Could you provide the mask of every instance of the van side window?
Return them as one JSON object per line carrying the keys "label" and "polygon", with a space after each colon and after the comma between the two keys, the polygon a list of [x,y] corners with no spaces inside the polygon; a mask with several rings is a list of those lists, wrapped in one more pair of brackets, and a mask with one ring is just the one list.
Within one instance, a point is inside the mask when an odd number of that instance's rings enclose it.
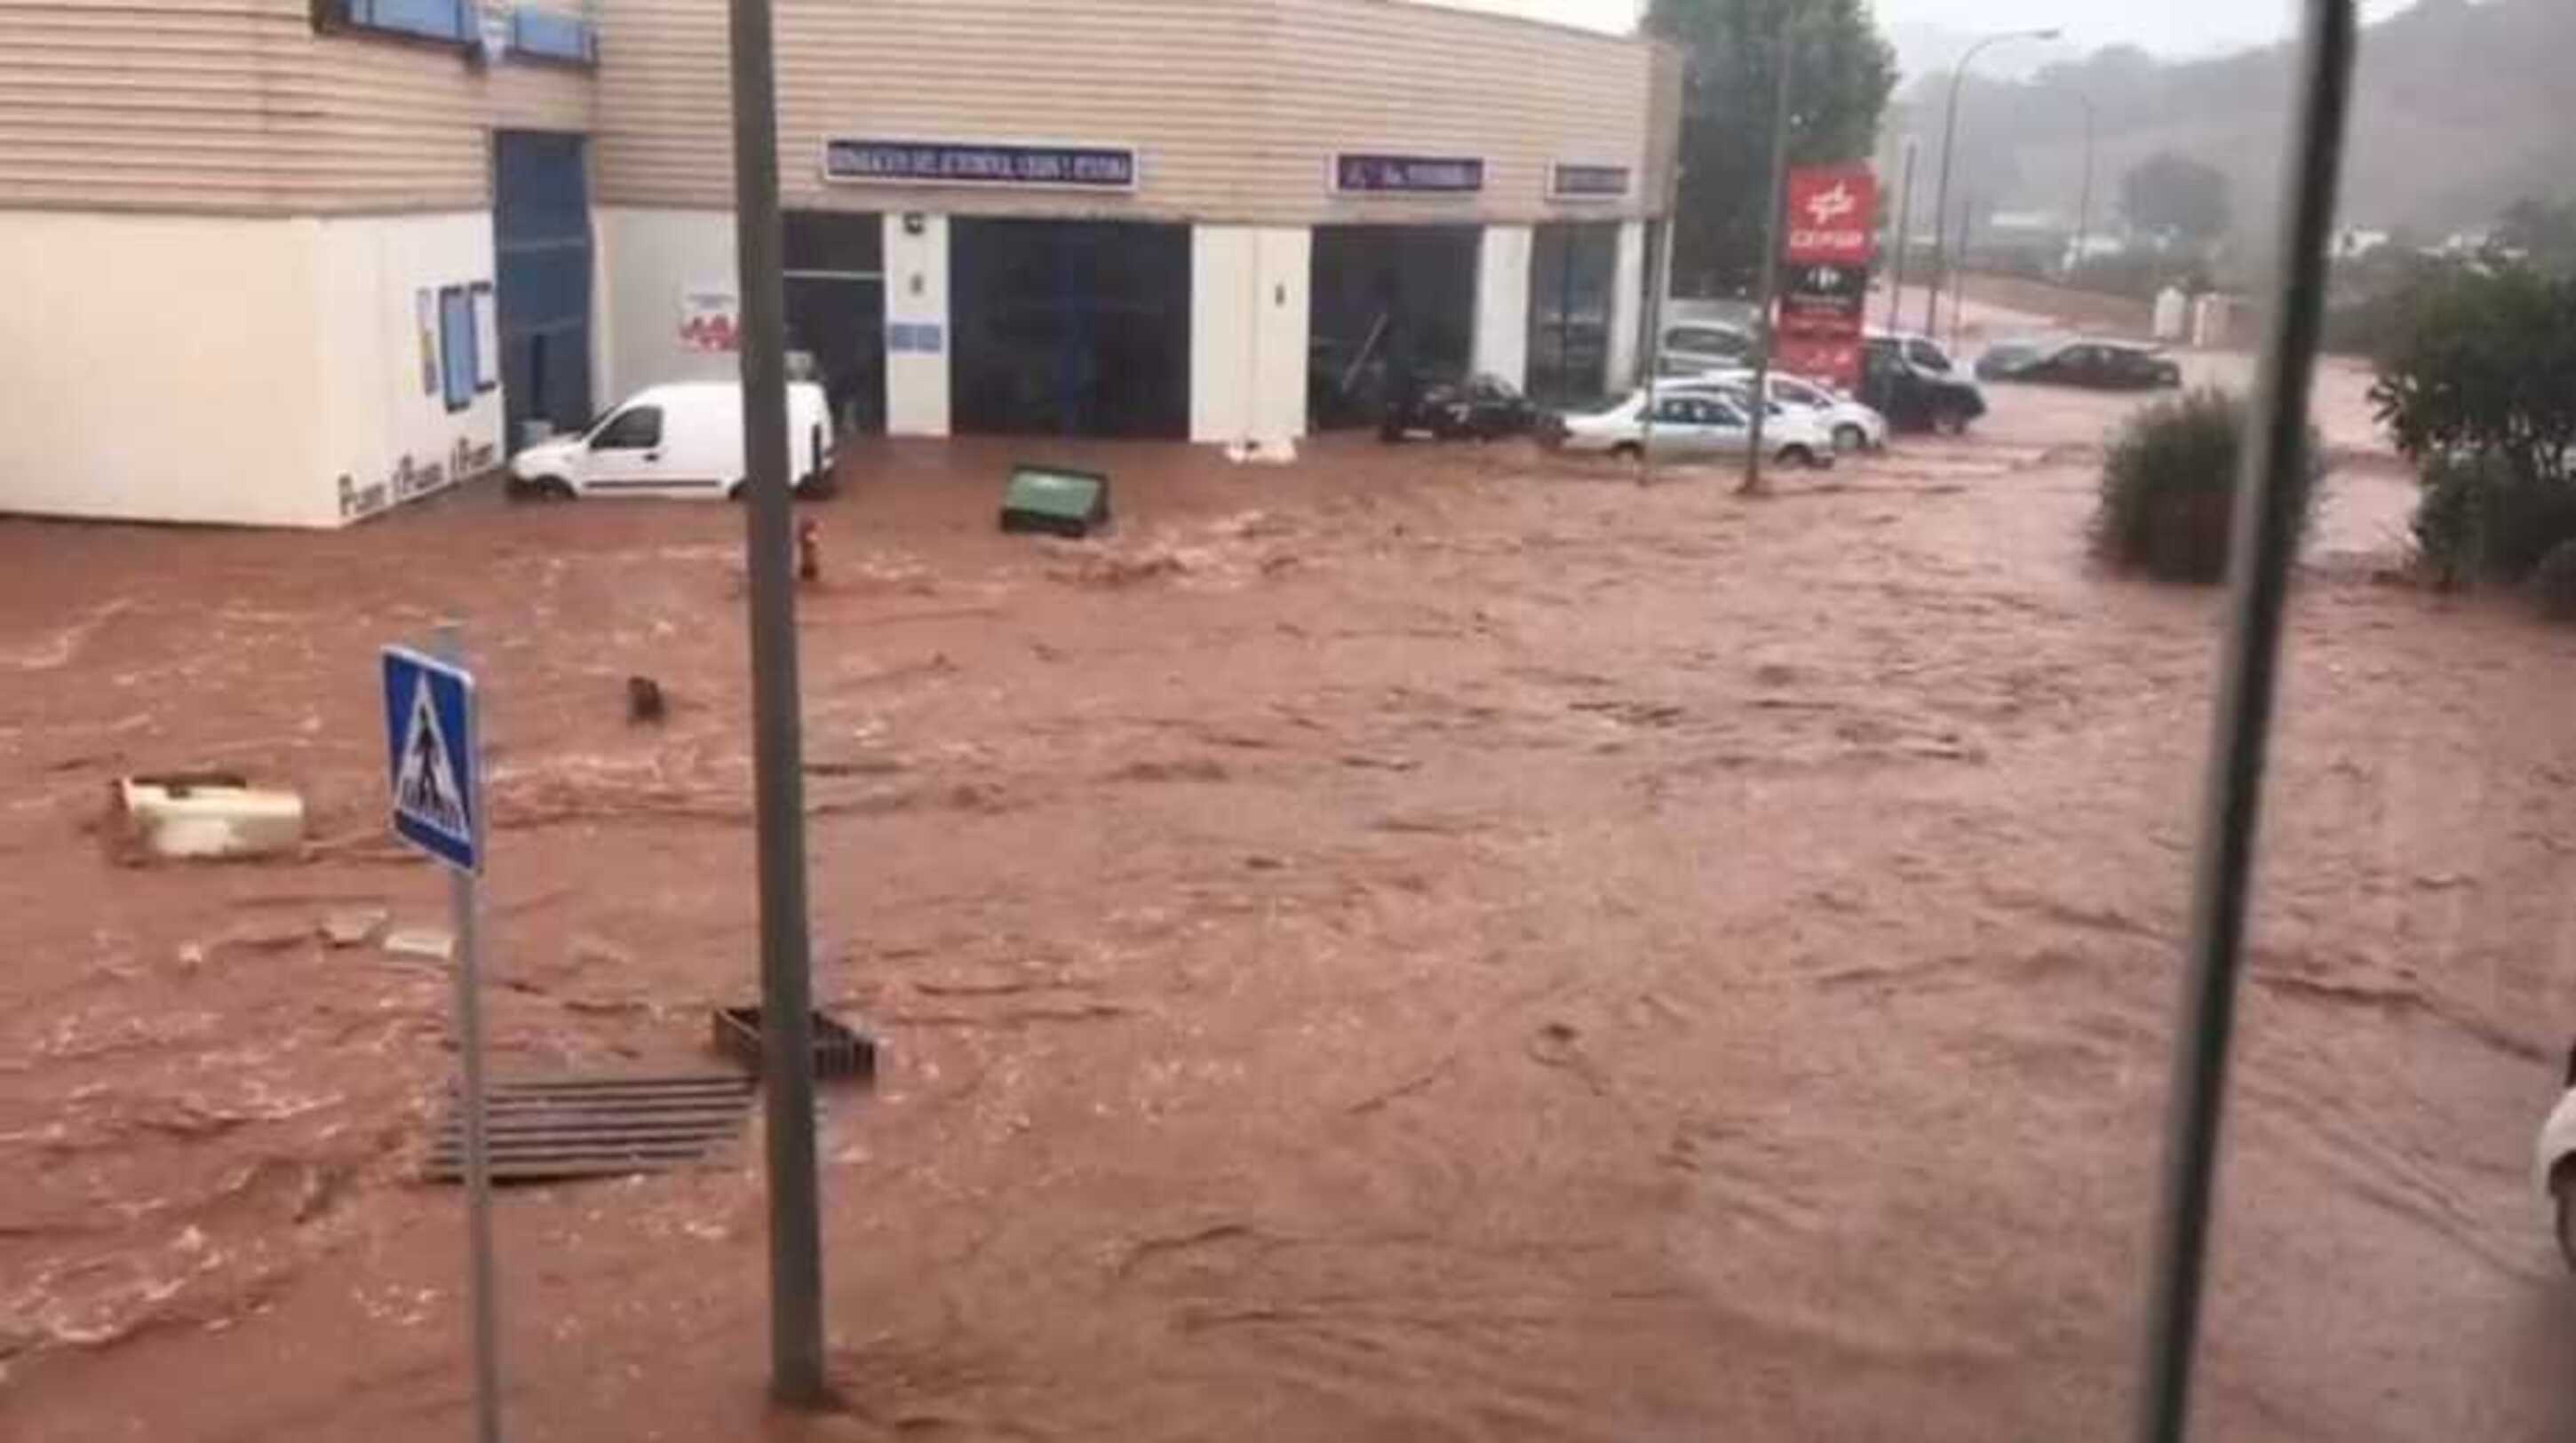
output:
{"label": "van side window", "polygon": [[662,408],[654,406],[637,406],[621,412],[596,434],[590,444],[591,450],[639,450],[652,449],[660,444],[663,424]]}

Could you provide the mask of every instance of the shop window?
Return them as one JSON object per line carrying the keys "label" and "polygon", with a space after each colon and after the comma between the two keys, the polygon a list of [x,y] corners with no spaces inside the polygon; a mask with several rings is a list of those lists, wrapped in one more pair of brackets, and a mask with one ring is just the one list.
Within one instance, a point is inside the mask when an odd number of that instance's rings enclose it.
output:
{"label": "shop window", "polygon": [[315,11],[319,28],[341,28],[382,31],[398,35],[461,43],[473,39],[478,33],[477,7],[469,0],[320,0]]}
{"label": "shop window", "polygon": [[500,357],[494,287],[490,282],[477,282],[470,289],[474,342],[474,388],[480,393],[496,389],[500,383],[498,372]]}
{"label": "shop window", "polygon": [[439,291],[439,334],[445,407],[452,412],[467,409],[475,399],[480,363],[477,354],[475,316],[471,290],[464,286],[448,286]]}
{"label": "shop window", "polygon": [[518,5],[510,11],[509,46],[513,56],[585,66],[595,65],[597,58],[597,36],[591,24],[583,17],[540,6]]}

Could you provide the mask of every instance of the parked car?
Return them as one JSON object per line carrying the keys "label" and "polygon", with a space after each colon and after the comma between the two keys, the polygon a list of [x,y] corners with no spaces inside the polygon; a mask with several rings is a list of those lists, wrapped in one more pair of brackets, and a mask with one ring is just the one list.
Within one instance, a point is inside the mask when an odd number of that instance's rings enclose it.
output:
{"label": "parked car", "polygon": [[[737,497],[746,477],[741,390],[738,382],[669,383],[637,392],[580,433],[539,442],[511,457],[507,487],[513,495],[566,499],[598,495]],[[793,487],[802,495],[828,487],[833,447],[824,388],[813,382],[792,382],[787,387],[787,446]]]}
{"label": "parked car", "polygon": [[[1711,384],[1657,390],[1651,444],[1657,457],[1745,455],[1750,447],[1750,426],[1745,392]],[[1647,450],[1646,392],[1639,390],[1603,412],[1553,417],[1540,430],[1544,444],[1572,452],[1641,458]],[[1831,436],[1820,416],[1797,408],[1774,405],[1765,419],[1765,448],[1777,462],[1823,469],[1833,465],[1835,457]]]}
{"label": "parked car", "polygon": [[[1768,395],[1777,404],[1819,413],[1838,453],[1856,453],[1885,447],[1889,423],[1880,412],[1823,384],[1799,376],[1776,373],[1767,376]],[[1754,375],[1750,370],[1732,369],[1708,372],[1704,379],[1750,391]]]}
{"label": "parked car", "polygon": [[1980,357],[1975,367],[1976,375],[1982,380],[2000,380],[2009,379],[2063,342],[2042,338],[2011,338],[1994,342]]}
{"label": "parked car", "polygon": [[1435,381],[1420,388],[1409,405],[1390,403],[1381,423],[1381,439],[1391,442],[1424,432],[1439,440],[1465,439],[1488,440],[1527,433],[1537,424],[1540,412],[1519,390],[1497,377],[1482,374],[1463,381]]}
{"label": "parked car", "polygon": [[1944,351],[1925,337],[1903,333],[1871,332],[1863,342],[1863,379],[1858,398],[1884,415],[1897,431],[1932,430],[1962,433],[1988,409],[1977,381],[1957,369]]}
{"label": "parked car", "polygon": [[[2010,380],[2121,390],[2177,388],[2183,383],[2180,365],[2154,348],[2127,343],[2087,339],[2068,341],[2049,348],[2002,373]],[[1986,373],[1986,361],[1980,361],[1980,373]]]}
{"label": "parked car", "polygon": [[1662,374],[1686,374],[1747,364],[1755,352],[1755,342],[1749,330],[1719,321],[1681,321],[1664,326],[1658,364]]}

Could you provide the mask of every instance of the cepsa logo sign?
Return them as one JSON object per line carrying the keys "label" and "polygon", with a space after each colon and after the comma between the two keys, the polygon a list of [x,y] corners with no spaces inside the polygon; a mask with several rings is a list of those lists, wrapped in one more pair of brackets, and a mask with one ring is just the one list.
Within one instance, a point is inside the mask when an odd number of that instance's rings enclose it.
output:
{"label": "cepsa logo sign", "polygon": [[1788,197],[1789,221],[1784,259],[1791,264],[1868,265],[1875,249],[1877,185],[1874,173],[1865,165],[1794,168],[1789,177]]}

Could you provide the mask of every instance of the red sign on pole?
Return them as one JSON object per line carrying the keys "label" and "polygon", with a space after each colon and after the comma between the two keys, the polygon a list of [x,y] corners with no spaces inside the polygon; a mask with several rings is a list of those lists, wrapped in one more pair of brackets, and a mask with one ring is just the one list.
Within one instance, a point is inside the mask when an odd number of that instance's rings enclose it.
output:
{"label": "red sign on pole", "polygon": [[1794,168],[1788,177],[1785,243],[1782,258],[1789,274],[1776,331],[1775,361],[1785,370],[1848,388],[1858,383],[1868,273],[1876,248],[1877,181],[1866,164]]}
{"label": "red sign on pole", "polygon": [[1782,258],[1791,265],[1868,266],[1875,253],[1877,185],[1874,173],[1866,164],[1794,168],[1789,175],[1787,243]]}

